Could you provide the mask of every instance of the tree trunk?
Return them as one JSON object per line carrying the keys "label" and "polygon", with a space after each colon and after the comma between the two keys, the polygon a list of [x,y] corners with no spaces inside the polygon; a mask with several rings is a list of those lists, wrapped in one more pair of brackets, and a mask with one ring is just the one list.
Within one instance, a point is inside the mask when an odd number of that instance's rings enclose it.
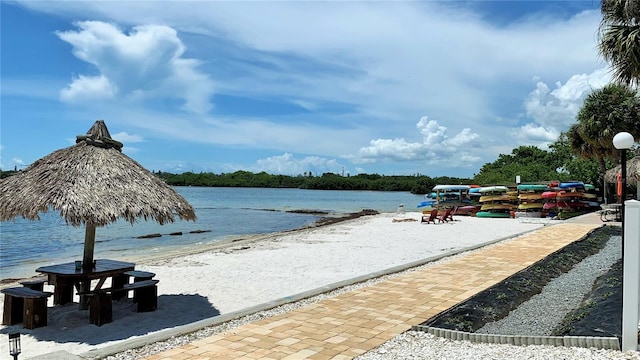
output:
{"label": "tree trunk", "polygon": [[603,195],[604,205],[608,204],[607,184],[605,179],[606,165],[604,158],[599,158],[598,161],[600,169],[601,182],[603,190]]}

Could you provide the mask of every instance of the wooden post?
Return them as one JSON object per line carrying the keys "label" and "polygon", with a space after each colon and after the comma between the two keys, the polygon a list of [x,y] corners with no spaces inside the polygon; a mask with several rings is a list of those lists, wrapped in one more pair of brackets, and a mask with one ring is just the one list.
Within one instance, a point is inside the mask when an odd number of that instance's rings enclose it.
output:
{"label": "wooden post", "polygon": [[47,297],[40,297],[38,298],[28,298],[24,299],[23,327],[27,329],[32,329],[45,326],[47,325]]}
{"label": "wooden post", "polygon": [[[94,250],[95,240],[95,232],[96,228],[94,224],[87,223],[85,226],[85,238],[82,271],[92,271],[93,265]],[[79,306],[80,310],[87,310],[89,307],[89,298],[84,295],[80,295],[80,299]],[[80,283],[79,292],[85,294],[90,291],[90,281],[84,281]]]}
{"label": "wooden post", "polygon": [[83,261],[83,269],[87,270],[91,270],[93,266],[94,251],[95,241],[95,234],[96,228],[94,224],[86,223],[85,236],[84,250]]}
{"label": "wooden post", "polygon": [[4,294],[4,304],[2,325],[13,325],[19,323],[23,321],[23,315],[24,299],[19,297],[15,297],[10,294]]}
{"label": "wooden post", "polygon": [[112,302],[111,295],[103,292],[98,292],[91,297],[90,306],[90,323],[100,327],[104,324],[112,322]]}

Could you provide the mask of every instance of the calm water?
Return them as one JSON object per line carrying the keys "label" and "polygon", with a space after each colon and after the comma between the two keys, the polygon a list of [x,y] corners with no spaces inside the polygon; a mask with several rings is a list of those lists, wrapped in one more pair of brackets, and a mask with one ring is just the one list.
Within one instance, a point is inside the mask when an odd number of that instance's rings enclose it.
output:
{"label": "calm water", "polygon": [[[120,221],[96,230],[95,258],[116,258],[126,256],[165,252],[173,250],[193,248],[229,237],[274,232],[299,228],[309,225],[320,218],[316,215],[287,213],[291,210],[320,210],[339,214],[359,211],[363,209],[373,209],[383,212],[395,212],[401,203],[409,210],[414,208],[424,197],[406,192],[333,191],[288,189],[175,187],[177,191],[194,207],[198,218],[195,222],[180,221],[162,226],[152,221],[141,221],[133,225]],[[42,265],[81,259],[83,251],[84,227],[76,228],[66,224],[56,211],[41,214],[41,221],[30,221],[22,219],[0,223],[0,278],[35,276],[34,269]],[[164,234],[159,238],[139,239],[135,237],[155,233]],[[187,233],[196,230],[210,230],[210,232],[195,234]],[[182,236],[168,236],[173,232],[183,232]]]}

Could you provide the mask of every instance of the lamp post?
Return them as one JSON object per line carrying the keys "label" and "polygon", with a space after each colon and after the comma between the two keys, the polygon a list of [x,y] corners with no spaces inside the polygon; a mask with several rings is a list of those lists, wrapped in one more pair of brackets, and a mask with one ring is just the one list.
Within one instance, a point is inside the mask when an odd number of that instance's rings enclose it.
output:
{"label": "lamp post", "polygon": [[21,353],[20,338],[20,333],[11,333],[7,336],[9,336],[9,352],[13,359],[16,360],[18,359],[18,355]]}
{"label": "lamp post", "polygon": [[633,146],[634,142],[634,138],[630,133],[626,132],[621,132],[616,134],[613,138],[613,144],[616,149],[620,150],[621,158],[621,224],[624,232],[624,214],[625,216],[624,207],[625,209],[624,202],[626,199],[626,155],[627,150]]}
{"label": "lamp post", "polygon": [[[640,272],[640,266],[638,259],[640,252],[640,229],[637,221],[631,221],[625,229],[626,173],[626,151],[633,146],[634,140],[633,136],[625,131],[614,135],[613,142],[615,148],[621,150],[621,195],[622,255],[622,265],[623,271],[622,280],[622,292],[623,296],[622,307],[622,323],[621,346],[621,351],[637,350],[638,344],[639,297],[639,286],[640,280],[638,276]],[[640,207],[638,201],[632,200],[629,203],[629,209],[631,216],[637,218],[640,214]],[[625,256],[625,248],[627,248],[628,252]]]}

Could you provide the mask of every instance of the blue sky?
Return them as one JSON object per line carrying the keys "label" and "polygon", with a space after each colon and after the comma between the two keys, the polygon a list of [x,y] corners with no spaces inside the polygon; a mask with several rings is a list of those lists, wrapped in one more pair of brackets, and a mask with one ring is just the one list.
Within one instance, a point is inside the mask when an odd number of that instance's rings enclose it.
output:
{"label": "blue sky", "polygon": [[239,170],[290,175],[330,172],[472,177],[485,164],[521,145],[534,145],[544,148],[572,123],[587,94],[611,81],[608,67],[597,54],[596,34],[600,18],[599,1],[322,1],[196,1],[41,1],[1,2],[0,168],[21,168],[59,148],[68,147],[98,119],[104,119],[114,139],[124,142],[124,152],[150,170],[228,173]]}

